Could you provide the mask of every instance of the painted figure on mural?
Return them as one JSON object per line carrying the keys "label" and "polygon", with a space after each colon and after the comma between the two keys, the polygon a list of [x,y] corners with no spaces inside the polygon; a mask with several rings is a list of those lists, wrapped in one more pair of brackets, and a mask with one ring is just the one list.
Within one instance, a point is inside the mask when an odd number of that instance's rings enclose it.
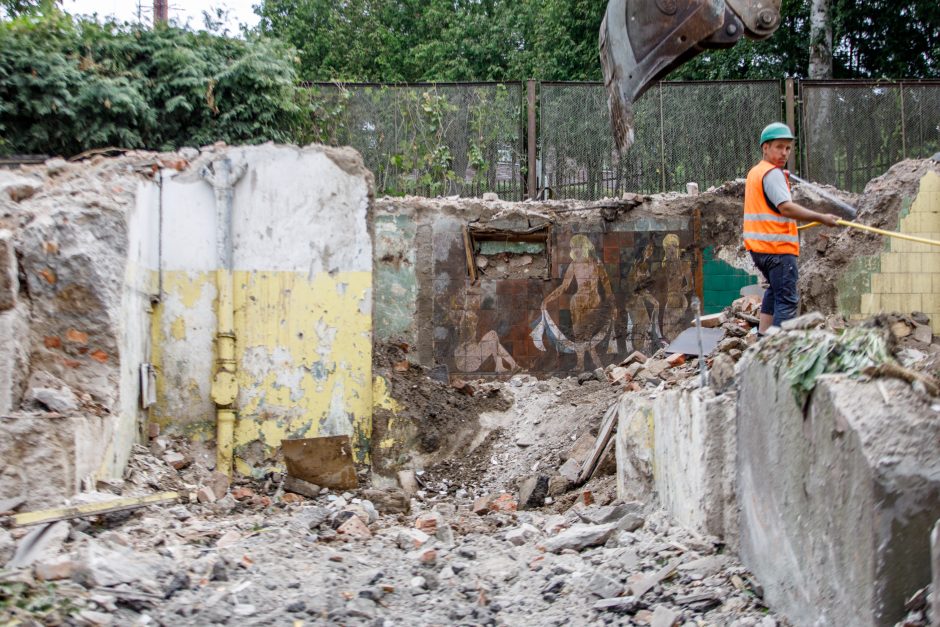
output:
{"label": "painted figure on mural", "polygon": [[[584,234],[573,235],[569,243],[571,260],[560,285],[544,298],[541,305],[542,315],[531,335],[537,348],[545,350],[542,338],[546,332],[560,352],[575,353],[578,369],[585,369],[585,354],[590,355],[595,367],[604,367],[596,348],[603,340],[608,340],[608,351],[617,352],[613,324],[617,314],[616,305],[608,304],[614,302],[614,294],[607,271],[597,258],[594,245]],[[570,300],[570,312],[572,325],[570,338],[565,335],[548,312],[549,305],[571,289],[575,285],[575,292]]]}
{"label": "painted figure on mural", "polygon": [[681,258],[680,240],[677,234],[667,234],[663,240],[663,258],[661,266],[661,271],[665,288],[665,292],[660,300],[662,304],[662,335],[669,341],[675,339],[685,328],[683,321],[689,307],[689,301],[687,295],[693,290],[693,283],[691,263]]}
{"label": "painted figure on mural", "polygon": [[492,358],[495,372],[501,374],[519,370],[519,366],[502,344],[496,331],[492,330],[486,331],[478,341],[479,323],[480,295],[477,287],[469,287],[466,293],[464,307],[460,308],[455,306],[451,311],[452,320],[456,316],[455,322],[458,330],[457,345],[454,351],[455,366],[460,371],[466,373],[478,372]]}
{"label": "painted figure on mural", "polygon": [[661,336],[659,328],[660,302],[651,292],[654,282],[653,278],[652,259],[654,252],[654,246],[651,240],[644,248],[641,258],[636,259],[628,275],[629,284],[632,294],[628,301],[628,331],[627,335],[633,349],[650,355],[657,350],[661,342]]}

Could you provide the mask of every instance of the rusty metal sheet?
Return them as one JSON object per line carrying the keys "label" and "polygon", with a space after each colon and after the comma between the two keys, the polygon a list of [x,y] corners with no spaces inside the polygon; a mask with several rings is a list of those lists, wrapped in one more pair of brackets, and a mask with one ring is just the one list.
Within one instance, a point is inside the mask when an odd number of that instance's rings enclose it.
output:
{"label": "rusty metal sheet", "polygon": [[348,490],[358,488],[358,483],[350,437],[346,435],[316,438],[284,440],[281,445],[286,463],[288,475],[330,489]]}

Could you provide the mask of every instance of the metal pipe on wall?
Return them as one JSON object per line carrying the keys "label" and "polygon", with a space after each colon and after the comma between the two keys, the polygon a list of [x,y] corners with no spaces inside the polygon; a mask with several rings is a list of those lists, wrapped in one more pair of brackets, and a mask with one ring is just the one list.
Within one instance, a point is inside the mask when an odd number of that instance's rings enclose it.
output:
{"label": "metal pipe on wall", "polygon": [[236,339],[234,322],[233,241],[232,220],[235,184],[245,174],[245,164],[234,164],[230,158],[223,157],[202,168],[199,175],[214,187],[217,218],[217,245],[218,267],[216,271],[217,303],[217,362],[210,395],[216,406],[217,456],[217,470],[229,476],[233,473],[234,428],[237,415],[235,404],[238,396],[236,346]]}

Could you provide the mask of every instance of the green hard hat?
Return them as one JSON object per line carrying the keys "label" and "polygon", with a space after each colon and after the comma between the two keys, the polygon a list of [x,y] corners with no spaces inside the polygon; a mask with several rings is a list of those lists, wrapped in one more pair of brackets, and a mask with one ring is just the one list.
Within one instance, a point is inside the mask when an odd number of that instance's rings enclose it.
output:
{"label": "green hard hat", "polygon": [[796,140],[788,125],[779,122],[775,122],[768,125],[761,134],[760,139],[760,144],[762,145],[767,142],[778,139]]}

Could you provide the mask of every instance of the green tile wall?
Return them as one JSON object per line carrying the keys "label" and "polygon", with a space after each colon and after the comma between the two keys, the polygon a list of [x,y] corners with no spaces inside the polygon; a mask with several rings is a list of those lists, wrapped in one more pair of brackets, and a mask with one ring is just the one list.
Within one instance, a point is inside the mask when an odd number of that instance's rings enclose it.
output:
{"label": "green tile wall", "polygon": [[704,302],[703,307],[705,315],[721,312],[735,300],[739,297],[741,288],[758,283],[758,277],[749,274],[743,270],[738,269],[714,257],[713,250],[710,246],[703,251],[703,294]]}

